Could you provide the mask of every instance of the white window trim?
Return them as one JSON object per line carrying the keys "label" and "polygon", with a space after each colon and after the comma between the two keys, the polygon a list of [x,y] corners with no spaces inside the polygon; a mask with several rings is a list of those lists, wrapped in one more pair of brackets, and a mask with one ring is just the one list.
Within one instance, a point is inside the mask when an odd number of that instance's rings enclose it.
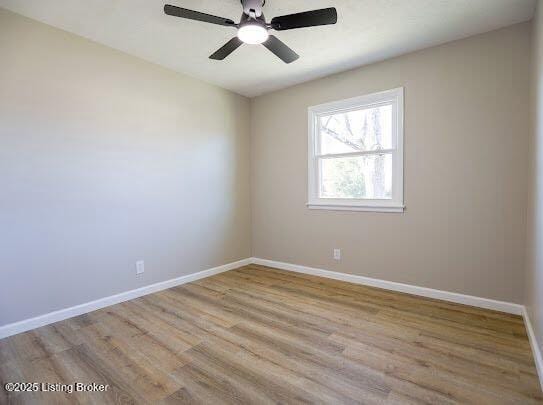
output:
{"label": "white window trim", "polygon": [[[307,206],[311,209],[358,211],[383,212],[403,212],[405,208],[404,201],[404,175],[404,89],[402,87],[385,91],[314,106],[308,108],[308,201]],[[317,177],[318,168],[317,147],[317,122],[319,116],[337,112],[343,112],[382,103],[393,104],[393,144],[397,145],[391,152],[393,156],[393,170],[392,199],[383,200],[361,199],[336,199],[319,197],[318,189],[319,185]],[[363,151],[358,154],[365,154]]]}

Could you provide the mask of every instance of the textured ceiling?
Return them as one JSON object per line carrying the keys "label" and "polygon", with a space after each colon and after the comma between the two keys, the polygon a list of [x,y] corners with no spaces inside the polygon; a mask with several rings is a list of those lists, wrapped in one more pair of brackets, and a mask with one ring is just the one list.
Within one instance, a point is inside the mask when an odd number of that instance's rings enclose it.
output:
{"label": "textured ceiling", "polygon": [[[209,60],[208,56],[236,34],[235,29],[185,20],[163,15],[165,1],[147,0],[0,0],[0,6],[29,17],[147,60],[248,96],[254,96],[327,75],[427,47],[529,20],[533,14],[535,0],[267,0],[264,11],[268,21],[277,15],[333,6],[338,9],[338,25],[317,27],[274,33],[300,55],[300,59],[289,65],[283,63],[262,46],[244,45],[224,61]],[[168,0],[172,4],[229,18],[238,21],[241,14],[241,6],[239,0]]]}

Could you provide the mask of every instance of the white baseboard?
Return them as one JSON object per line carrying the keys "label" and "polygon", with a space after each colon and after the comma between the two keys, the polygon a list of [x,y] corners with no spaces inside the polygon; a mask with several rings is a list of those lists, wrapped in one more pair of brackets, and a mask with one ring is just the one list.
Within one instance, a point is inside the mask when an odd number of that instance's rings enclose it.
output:
{"label": "white baseboard", "polygon": [[523,305],[457,293],[400,283],[351,274],[341,273],[322,269],[258,258],[253,258],[253,263],[295,272],[328,278],[390,290],[431,298],[488,309],[504,312],[517,315],[522,315],[523,311]]}
{"label": "white baseboard", "polygon": [[527,331],[537,370],[541,386],[543,392],[543,359],[541,351],[533,329],[527,309],[523,306],[523,316]]}
{"label": "white baseboard", "polygon": [[53,323],[119,303],[187,283],[247,265],[252,263],[252,259],[248,258],[242,260],[183,276],[149,285],[121,293],[71,307],[59,310],[28,319],[0,326],[0,339]]}

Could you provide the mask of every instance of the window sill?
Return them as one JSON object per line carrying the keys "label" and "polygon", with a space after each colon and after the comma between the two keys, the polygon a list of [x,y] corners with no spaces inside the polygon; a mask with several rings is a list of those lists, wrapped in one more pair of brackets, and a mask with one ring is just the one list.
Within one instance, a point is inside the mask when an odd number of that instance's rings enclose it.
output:
{"label": "window sill", "polygon": [[405,205],[385,206],[357,205],[339,204],[315,203],[306,203],[307,207],[310,209],[324,210],[341,211],[350,211],[373,212],[381,212],[400,213],[404,213]]}

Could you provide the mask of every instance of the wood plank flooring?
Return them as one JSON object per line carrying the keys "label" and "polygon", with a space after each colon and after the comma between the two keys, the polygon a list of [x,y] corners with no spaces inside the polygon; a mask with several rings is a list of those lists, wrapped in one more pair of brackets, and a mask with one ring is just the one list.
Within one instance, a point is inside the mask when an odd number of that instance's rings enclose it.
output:
{"label": "wood plank flooring", "polygon": [[251,265],[14,336],[0,341],[0,380],[3,386],[5,382],[96,383],[110,384],[107,392],[70,393],[58,392],[8,393],[0,388],[0,403],[114,403],[269,404],[273,403],[454,404],[542,404],[543,400],[529,343],[521,317],[316,277],[286,272],[262,266]]}

